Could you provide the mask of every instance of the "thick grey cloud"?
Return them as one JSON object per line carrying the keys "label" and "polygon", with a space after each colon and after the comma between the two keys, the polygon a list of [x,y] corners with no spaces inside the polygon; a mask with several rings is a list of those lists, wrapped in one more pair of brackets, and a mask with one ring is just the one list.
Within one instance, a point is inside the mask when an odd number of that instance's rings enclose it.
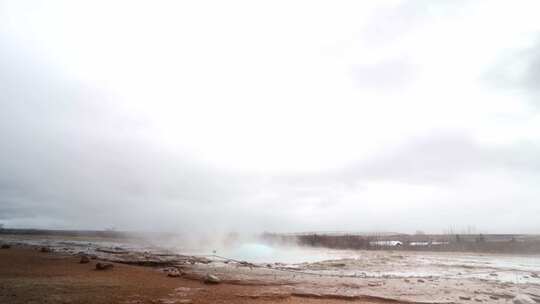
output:
{"label": "thick grey cloud", "polygon": [[[516,112],[502,119],[486,100],[493,91],[479,92],[456,80],[469,75],[468,67],[440,61],[437,45],[423,38],[438,38],[439,29],[450,31],[462,21],[451,19],[468,7],[461,2],[405,1],[396,6],[378,8],[363,27],[348,28],[357,22],[355,15],[347,23],[336,17],[311,30],[327,14],[320,8],[313,20],[292,11],[279,9],[263,23],[252,17],[228,28],[229,16],[196,34],[178,17],[179,7],[154,11],[156,15],[172,14],[141,27],[139,15],[126,12],[126,24],[118,27],[114,13],[97,28],[76,21],[86,15],[78,6],[65,8],[77,17],[69,21],[75,29],[64,39],[64,20],[53,23],[40,5],[34,10],[3,10],[5,30],[0,31],[0,221],[8,226],[56,228],[107,228],[204,232],[226,231],[379,230],[412,232],[419,229],[434,232],[473,225],[486,232],[540,232],[536,219],[540,216],[538,184],[540,180],[539,137],[533,132],[521,134],[536,127],[533,113]],[[537,97],[540,61],[536,47],[512,56],[491,74],[499,85],[523,89],[527,98]],[[330,53],[337,37],[353,40],[343,44],[355,47]],[[501,102],[500,108],[510,111],[526,102],[518,98],[511,104]],[[431,33],[429,25],[452,21]],[[468,33],[458,30],[453,37],[442,37],[439,43]],[[452,60],[476,58],[459,53]],[[108,27],[122,35],[107,37]],[[401,41],[411,33],[417,40]],[[340,16],[349,10],[341,9],[332,13]],[[279,16],[285,17],[283,23],[275,23]],[[517,65],[519,74],[509,73]],[[224,50],[214,46],[228,44]]]}
{"label": "thick grey cloud", "polygon": [[[471,225],[485,231],[497,232],[512,231],[532,232],[538,229],[531,217],[540,215],[540,208],[537,204],[538,191],[534,189],[534,184],[540,182],[540,163],[537,156],[540,151],[538,144],[527,142],[510,146],[484,145],[462,133],[438,132],[416,138],[370,158],[339,168],[306,175],[278,175],[266,181],[266,190],[274,193],[271,202],[282,200],[290,202],[298,207],[299,212],[310,210],[319,210],[312,223],[306,218],[306,226],[313,229],[348,230],[352,227],[363,230],[410,231],[408,227],[421,226],[428,230],[440,232],[445,229],[459,230]],[[378,220],[389,217],[399,219],[398,221]],[[529,219],[520,222],[516,218]]]}
{"label": "thick grey cloud", "polygon": [[526,94],[531,94],[531,102],[539,106],[538,98],[540,93],[540,34],[539,32],[537,41],[533,46],[528,48],[508,51],[506,53],[495,66],[490,69],[485,73],[484,77],[491,85],[503,90],[515,91]]}
{"label": "thick grey cloud", "polygon": [[[64,78],[52,68],[42,64],[29,64],[23,60],[14,61],[8,55],[0,58],[0,77],[4,86],[0,119],[0,218],[9,224],[51,227],[100,228],[117,226],[135,229],[169,229],[193,225],[192,216],[196,209],[202,210],[216,204],[226,204],[237,195],[236,177],[223,171],[219,172],[190,158],[160,150],[151,139],[144,134],[142,127],[135,118],[123,114],[107,104],[109,96],[75,81]],[[158,217],[172,216],[170,211],[178,212],[179,223],[173,223],[170,219],[160,226]]]}
{"label": "thick grey cloud", "polygon": [[510,146],[495,146],[483,145],[464,134],[442,132],[412,139],[402,146],[357,164],[353,164],[341,170],[340,174],[344,180],[357,178],[366,180],[379,179],[397,180],[404,182],[425,184],[434,183],[449,183],[465,175],[477,172],[486,173],[500,171],[537,175],[540,171],[540,162],[536,156],[540,151],[540,145],[533,143],[527,142]]}

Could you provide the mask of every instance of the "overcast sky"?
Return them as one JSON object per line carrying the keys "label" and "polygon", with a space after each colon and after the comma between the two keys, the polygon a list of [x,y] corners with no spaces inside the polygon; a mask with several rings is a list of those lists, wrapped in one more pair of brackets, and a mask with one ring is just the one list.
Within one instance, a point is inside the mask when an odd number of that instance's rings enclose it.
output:
{"label": "overcast sky", "polygon": [[496,233],[540,233],[540,20],[540,2],[536,1],[50,1],[0,1],[0,222],[10,227],[97,229],[106,228],[171,231],[306,231],[321,230],[425,232],[439,233],[451,228],[458,231],[473,225],[477,231]]}

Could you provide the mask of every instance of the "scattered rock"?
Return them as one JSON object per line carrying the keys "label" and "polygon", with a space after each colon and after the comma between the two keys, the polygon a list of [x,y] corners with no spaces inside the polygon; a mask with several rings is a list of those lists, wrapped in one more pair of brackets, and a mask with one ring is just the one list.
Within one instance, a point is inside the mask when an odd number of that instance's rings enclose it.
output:
{"label": "scattered rock", "polygon": [[8,244],[2,244],[0,247],[0,249],[9,249],[11,246]]}
{"label": "scattered rock", "polygon": [[540,278],[540,275],[537,273],[531,273],[531,277],[534,278]]}
{"label": "scattered rock", "polygon": [[80,263],[83,264],[89,263],[90,261],[89,257],[85,255],[82,255],[80,259]]}
{"label": "scattered rock", "polygon": [[50,248],[46,247],[41,247],[40,250],[40,252],[47,253],[52,252],[52,250]]}
{"label": "scattered rock", "polygon": [[245,261],[241,261],[238,263],[240,266],[249,267],[251,270],[254,266],[255,268],[255,265],[251,263]]}
{"label": "scattered rock", "polygon": [[167,276],[172,277],[179,277],[185,274],[182,270],[182,269],[174,267],[171,267],[163,269],[167,274]]}
{"label": "scattered rock", "polygon": [[203,282],[206,284],[217,284],[221,283],[221,279],[220,279],[216,276],[211,274],[207,274],[203,279]]}
{"label": "scattered rock", "polygon": [[515,304],[536,304],[536,303],[533,299],[526,295],[522,294],[520,294],[513,298],[512,303]]}
{"label": "scattered rock", "polygon": [[462,300],[471,300],[471,297],[467,296],[459,296],[459,299]]}
{"label": "scattered rock", "polygon": [[183,272],[176,270],[174,271],[172,271],[168,272],[167,276],[170,277],[179,277],[183,275]]}
{"label": "scattered rock", "polygon": [[410,283],[410,280],[408,279],[404,279],[404,282],[409,283]]}
{"label": "scattered rock", "polygon": [[187,262],[188,262],[193,265],[193,264],[200,263],[205,264],[209,264],[213,261],[203,257],[196,257],[192,256],[188,258]]}
{"label": "scattered rock", "polygon": [[492,295],[490,295],[489,298],[493,300],[498,300],[499,298],[499,297]]}
{"label": "scattered rock", "polygon": [[115,266],[113,264],[109,263],[102,263],[100,262],[96,264],[96,270],[104,270],[111,269]]}
{"label": "scattered rock", "polygon": [[426,281],[422,279],[418,279],[417,282],[422,283],[424,283]]}

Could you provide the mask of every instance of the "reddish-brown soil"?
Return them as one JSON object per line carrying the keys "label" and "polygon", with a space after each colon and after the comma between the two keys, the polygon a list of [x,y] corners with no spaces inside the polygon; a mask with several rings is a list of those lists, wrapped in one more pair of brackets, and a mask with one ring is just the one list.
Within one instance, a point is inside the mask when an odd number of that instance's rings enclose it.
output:
{"label": "reddish-brown soil", "polygon": [[334,299],[317,299],[291,296],[279,297],[270,296],[255,299],[238,295],[260,294],[265,290],[265,286],[243,286],[226,284],[212,285],[205,285],[199,281],[180,278],[171,278],[158,269],[154,268],[116,264],[112,270],[98,271],[94,269],[97,261],[93,260],[87,264],[80,264],[78,257],[61,255],[54,253],[42,253],[34,249],[16,247],[0,250],[0,303],[27,303],[90,303],[94,304],[107,303],[139,304],[146,303],[222,303],[340,303],[346,302],[365,303],[382,303],[377,301],[367,301],[361,300],[353,301]]}

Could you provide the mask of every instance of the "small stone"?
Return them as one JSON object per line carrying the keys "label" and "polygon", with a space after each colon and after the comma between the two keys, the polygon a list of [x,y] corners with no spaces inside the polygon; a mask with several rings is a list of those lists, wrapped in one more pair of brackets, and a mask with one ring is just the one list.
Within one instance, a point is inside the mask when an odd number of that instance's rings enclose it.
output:
{"label": "small stone", "polygon": [[47,253],[51,252],[51,249],[47,247],[41,247],[40,250],[40,252]]}
{"label": "small stone", "polygon": [[422,283],[424,283],[426,281],[422,279],[418,279],[417,282]]}
{"label": "small stone", "polygon": [[82,255],[80,259],[80,263],[83,264],[89,263],[90,261],[89,257],[85,255]]}
{"label": "small stone", "polygon": [[168,273],[167,276],[170,277],[178,277],[182,276],[182,273],[178,271],[172,271]]}
{"label": "small stone", "polygon": [[459,296],[459,299],[462,300],[471,300],[471,297],[467,296]]}
{"label": "small stone", "polygon": [[96,264],[96,270],[104,270],[111,269],[115,266],[113,264],[109,263],[102,263],[100,262]]}
{"label": "small stone", "polygon": [[221,283],[221,280],[216,276],[211,274],[207,274],[203,279],[203,282],[206,284],[217,284]]}
{"label": "small stone", "polygon": [[181,269],[173,267],[169,267],[171,268],[167,268],[163,270],[167,272],[167,276],[172,277],[179,277],[183,275],[184,275],[184,273]]}
{"label": "small stone", "polygon": [[178,303],[183,304],[191,304],[193,301],[190,299],[182,299],[178,301]]}
{"label": "small stone", "polygon": [[2,244],[0,248],[3,249],[9,249],[11,246],[8,244]]}
{"label": "small stone", "polygon": [[499,298],[499,297],[492,295],[490,295],[489,298],[493,300],[498,300]]}

